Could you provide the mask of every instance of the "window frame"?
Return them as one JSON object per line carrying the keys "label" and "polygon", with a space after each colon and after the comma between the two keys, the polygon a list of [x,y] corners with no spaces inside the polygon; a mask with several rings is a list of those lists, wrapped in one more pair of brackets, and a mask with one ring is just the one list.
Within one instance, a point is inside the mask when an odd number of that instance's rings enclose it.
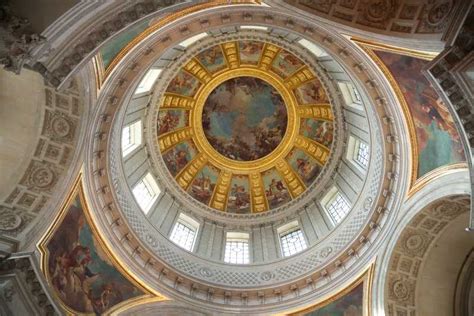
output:
{"label": "window frame", "polygon": [[[225,240],[223,261],[228,264],[234,264],[245,265],[251,263],[251,259],[250,254],[251,254],[250,247],[250,234],[245,232],[226,232],[226,236]],[[230,243],[242,243],[247,245],[243,250],[244,250],[242,262],[232,262],[232,257],[230,253],[228,256],[228,248],[230,252],[232,250],[229,248],[233,245],[227,245]]]}
{"label": "window frame", "polygon": [[352,107],[362,111],[363,109],[363,102],[362,97],[360,93],[357,88],[351,82],[338,80],[337,83],[338,87],[342,94],[343,99],[346,106]]}
{"label": "window frame", "polygon": [[139,83],[135,90],[134,95],[138,95],[146,93],[149,93],[152,89],[156,81],[159,77],[162,72],[163,68],[150,68],[143,77]]}
{"label": "window frame", "polygon": [[[336,226],[339,224],[347,217],[351,210],[351,204],[347,198],[340,189],[334,186],[329,191],[322,200],[322,204],[327,216],[330,220],[333,225]],[[345,205],[347,205],[347,209],[343,215],[344,216],[340,216],[340,211],[337,215],[341,218],[338,219],[333,216],[330,209],[339,197],[341,198]],[[337,211],[336,207],[333,208]]]}
{"label": "window frame", "polygon": [[[296,220],[281,226],[277,228],[277,231],[280,245],[280,249],[281,253],[284,258],[292,256],[304,251],[308,248],[308,243],[306,237],[302,228]],[[290,251],[289,253],[285,253],[285,249],[283,241],[283,238],[291,234],[296,233],[294,232],[299,232],[300,238],[301,236],[300,243],[302,249],[298,250],[294,247],[296,250],[295,252],[291,252],[290,248],[288,247]]]}
{"label": "window frame", "polygon": [[[362,140],[358,137],[351,134],[350,136],[349,134],[349,139],[347,148],[346,159],[350,161],[359,169],[364,172],[368,169],[370,162],[370,147],[368,143]],[[362,161],[359,160],[359,155],[361,147],[362,146],[366,146],[367,150],[367,162],[366,166]]]}
{"label": "window frame", "polygon": [[[132,189],[132,194],[135,200],[145,215],[147,215],[157,200],[161,193],[161,190],[158,185],[152,174],[149,172],[143,176],[140,180],[136,182]],[[150,197],[148,201],[144,205],[144,203],[139,201],[140,193],[136,191],[139,185],[143,185],[147,191]],[[153,195],[150,193],[153,192]]]}
{"label": "window frame", "polygon": [[[137,120],[128,124],[122,128],[121,141],[121,145],[122,155],[123,159],[129,155],[142,145],[142,133],[143,129],[141,120]],[[126,129],[129,135],[129,140],[125,147],[124,145],[124,135]]]}
{"label": "window frame", "polygon": [[[193,252],[196,242],[199,229],[199,223],[195,220],[187,215],[182,213],[180,213],[178,218],[175,223],[169,237],[170,241],[171,241],[185,250],[192,252]],[[178,225],[181,225],[189,230],[193,232],[193,238],[190,246],[189,249],[184,246],[186,245],[181,244],[176,240],[173,239],[173,235],[174,237],[177,232]]]}

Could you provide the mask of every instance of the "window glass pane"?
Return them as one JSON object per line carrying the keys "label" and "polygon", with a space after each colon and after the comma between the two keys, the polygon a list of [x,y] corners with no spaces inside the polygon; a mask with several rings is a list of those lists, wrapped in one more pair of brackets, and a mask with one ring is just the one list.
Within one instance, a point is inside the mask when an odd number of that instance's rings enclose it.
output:
{"label": "window glass pane", "polygon": [[141,121],[137,121],[124,127],[122,131],[122,153],[123,157],[124,157],[140,146],[142,141],[141,137],[142,129],[141,125]]}
{"label": "window glass pane", "polygon": [[132,191],[135,198],[140,207],[145,214],[147,214],[156,199],[160,193],[160,190],[156,182],[153,178],[149,172],[146,176],[135,185]]}
{"label": "window glass pane", "polygon": [[351,86],[354,96],[355,101],[360,103],[362,101],[360,95],[358,91],[355,87],[351,85]]}
{"label": "window glass pane", "polygon": [[306,249],[307,245],[302,232],[300,228],[296,230],[292,231],[281,235],[280,237],[282,250],[284,256],[287,257],[302,251],[302,250]]}
{"label": "window glass pane", "polygon": [[358,145],[356,159],[362,166],[366,167],[368,166],[369,158],[369,149],[368,145],[363,142],[359,142],[359,147]]}
{"label": "window glass pane", "polygon": [[301,39],[297,42],[301,45],[307,49],[317,57],[320,57],[327,56],[327,53],[322,49],[318,46],[312,42],[305,39]]}
{"label": "window glass pane", "polygon": [[334,199],[329,205],[327,208],[327,210],[330,216],[335,224],[339,223],[347,214],[349,211],[350,207],[346,200],[344,198],[340,193],[337,193]]}
{"label": "window glass pane", "polygon": [[196,231],[194,228],[190,227],[179,221],[175,224],[175,225],[170,238],[173,242],[185,249],[191,252],[194,241],[196,233]]}
{"label": "window glass pane", "polygon": [[228,263],[237,264],[249,264],[249,249],[247,240],[226,240],[225,254],[224,261]]}
{"label": "window glass pane", "polygon": [[130,125],[123,127],[122,136],[122,150],[125,151],[130,148],[133,144],[132,142],[131,129]]}
{"label": "window glass pane", "polygon": [[153,68],[155,69],[150,69],[144,77],[138,86],[135,92],[135,94],[137,94],[150,91],[150,90],[158,77],[162,70],[163,69]]}
{"label": "window glass pane", "polygon": [[208,34],[204,32],[191,37],[181,42],[179,45],[184,47],[186,48],[199,40],[207,36],[208,36]]}

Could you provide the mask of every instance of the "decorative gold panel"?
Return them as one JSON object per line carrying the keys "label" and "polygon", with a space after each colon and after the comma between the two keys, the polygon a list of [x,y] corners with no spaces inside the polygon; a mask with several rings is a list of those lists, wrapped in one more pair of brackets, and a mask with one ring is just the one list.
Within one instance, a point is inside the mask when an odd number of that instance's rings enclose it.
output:
{"label": "decorative gold panel", "polygon": [[[282,205],[302,194],[315,178],[308,179],[307,170],[316,170],[327,163],[331,150],[314,140],[322,135],[332,140],[332,134],[325,134],[328,129],[320,124],[332,124],[334,117],[330,103],[318,103],[309,88],[300,86],[316,78],[309,66],[304,64],[294,71],[285,69],[285,62],[280,62],[291,53],[273,44],[247,41],[246,59],[256,60],[254,64],[248,63],[242,65],[238,42],[227,42],[220,45],[219,49],[209,48],[187,62],[183,68],[203,83],[192,97],[166,92],[160,103],[160,108],[180,108],[189,110],[189,121],[184,123],[186,127],[158,135],[161,154],[187,139],[191,139],[196,148],[196,155],[189,154],[181,148],[167,156],[168,162],[181,167],[174,179],[184,191],[216,210],[239,212],[263,212]],[[250,155],[251,159],[244,159],[237,155],[245,148],[231,145],[231,141],[247,137],[255,137],[254,146],[263,146],[279,133],[274,146],[260,156]],[[275,125],[255,125],[252,130],[245,130],[234,121],[226,123],[228,119],[253,119],[264,111],[271,113],[257,124],[267,124],[283,117],[285,121],[283,129],[276,129]],[[183,115],[169,118],[170,131],[183,124]],[[180,80],[180,91],[191,91],[194,86]],[[260,99],[252,110],[245,108],[256,94]],[[284,113],[269,111],[270,104],[277,102]],[[212,128],[219,130],[218,138],[209,138],[208,132]],[[229,128],[235,136],[230,137],[223,131]],[[239,152],[226,152],[226,148],[233,148]],[[299,123],[304,117],[304,131]],[[213,172],[205,168],[207,164],[212,166]],[[291,77],[284,78],[284,73],[291,73]],[[240,128],[240,132],[235,134],[234,128]],[[273,65],[275,57],[280,61]],[[234,116],[226,115],[234,110]],[[206,106],[211,108],[204,113]],[[300,105],[298,99],[306,104]],[[217,127],[210,124],[222,124]]]}

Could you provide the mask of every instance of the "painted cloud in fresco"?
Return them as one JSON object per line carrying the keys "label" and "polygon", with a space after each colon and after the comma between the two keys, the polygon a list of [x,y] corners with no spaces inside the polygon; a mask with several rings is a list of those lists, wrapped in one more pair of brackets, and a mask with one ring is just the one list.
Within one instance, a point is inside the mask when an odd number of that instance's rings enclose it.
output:
{"label": "painted cloud in fresco", "polygon": [[311,312],[305,313],[304,316],[363,316],[363,283],[361,283],[345,295],[330,303]]}
{"label": "painted cloud in fresco", "polygon": [[445,105],[443,104],[438,95],[421,72],[427,61],[420,59],[388,52],[374,51],[387,67],[397,82],[407,103],[414,122],[418,146],[418,178],[437,168],[446,165],[461,162],[465,160],[464,152],[458,133],[454,124],[453,119]]}
{"label": "painted cloud in fresco", "polygon": [[136,287],[119,272],[109,258],[93,233],[84,213],[79,197],[78,195],[67,210],[65,216],[46,246],[49,253],[47,267],[52,285],[57,295],[63,303],[76,312],[101,314],[123,301],[145,294]]}
{"label": "painted cloud in fresco", "polygon": [[274,150],[280,143],[286,131],[287,121],[286,107],[280,95],[271,85],[257,78],[247,77],[238,77],[224,82],[214,90],[206,101],[202,118],[205,135],[211,145],[220,153],[230,159],[242,161],[251,161],[264,157]]}

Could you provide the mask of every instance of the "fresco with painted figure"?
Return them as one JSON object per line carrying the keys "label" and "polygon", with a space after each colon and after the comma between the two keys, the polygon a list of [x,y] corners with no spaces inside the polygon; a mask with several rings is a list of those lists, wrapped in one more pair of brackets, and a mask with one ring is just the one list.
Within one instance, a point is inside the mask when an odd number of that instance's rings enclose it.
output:
{"label": "fresco with painted figure", "polygon": [[231,183],[227,206],[227,211],[233,213],[250,213],[250,202],[249,185],[249,181],[248,176],[242,176],[234,175],[232,178]]}
{"label": "fresco with painted figure", "polygon": [[310,81],[301,85],[295,89],[295,93],[298,103],[302,105],[311,104],[328,103],[329,100],[323,87],[321,83],[318,79],[314,79]]}
{"label": "fresco with painted figure", "polygon": [[240,60],[241,64],[248,64],[257,65],[260,59],[261,54],[263,49],[263,44],[262,42],[252,41],[241,41],[239,42],[239,46]]}
{"label": "fresco with painted figure", "polygon": [[306,137],[315,141],[329,148],[330,148],[333,141],[334,130],[334,126],[333,122],[318,120],[310,118],[302,118],[300,125],[300,133]]}
{"label": "fresco with painted figure", "polygon": [[214,73],[227,67],[227,64],[223,54],[220,46],[216,45],[211,48],[204,51],[197,55],[196,57],[201,64],[211,73]]}
{"label": "fresco with painted figure", "polygon": [[264,157],[273,151],[280,143],[286,131],[287,123],[287,114],[286,107],[282,98],[275,88],[263,80],[252,77],[238,77],[226,81],[219,85],[209,96],[205,103],[202,118],[202,123],[206,138],[214,149],[227,158],[240,161],[251,161]]}
{"label": "fresco with painted figure", "polygon": [[189,111],[181,110],[171,110],[167,109],[165,110],[160,110],[158,114],[158,120],[157,125],[158,129],[158,135],[160,135],[177,130],[184,127],[188,125],[189,119]]}
{"label": "fresco with painted figure", "polygon": [[176,176],[195,156],[197,151],[195,145],[190,141],[185,141],[178,144],[167,151],[165,153],[163,156],[164,161],[168,169],[173,176]]}
{"label": "fresco with painted figure", "polygon": [[145,294],[142,290],[138,288],[122,275],[111,260],[94,234],[84,212],[79,196],[77,196],[68,207],[65,215],[46,245],[48,256],[47,267],[53,289],[57,295],[68,308],[74,310],[74,314],[82,313],[99,315],[109,310],[116,305],[130,299]]}
{"label": "fresco with painted figure", "polygon": [[210,165],[206,165],[201,170],[196,176],[188,190],[191,196],[192,196],[199,201],[204,204],[208,205],[209,202],[212,195],[219,175],[219,171],[214,167]]}
{"label": "fresco with painted figure", "polygon": [[266,171],[262,173],[262,179],[264,184],[265,192],[266,197],[270,208],[275,208],[290,201],[291,197],[283,180],[281,176],[275,168]]}
{"label": "fresco with painted figure", "polygon": [[376,54],[386,66],[398,84],[407,104],[414,123],[418,148],[418,178],[437,168],[442,166],[465,161],[464,151],[452,117],[436,92],[422,73],[423,68],[427,65],[428,61],[408,56],[382,51],[375,51]]}
{"label": "fresco with painted figure", "polygon": [[182,68],[176,75],[173,79],[168,86],[167,91],[173,93],[185,96],[194,96],[198,89],[200,85],[200,83],[198,79],[184,70]]}
{"label": "fresco with painted figure", "polygon": [[348,293],[332,302],[324,306],[310,312],[304,313],[301,315],[308,316],[363,316],[363,283],[358,285]]}
{"label": "fresco with painted figure", "polygon": [[296,172],[300,178],[305,184],[308,188],[316,179],[321,171],[321,166],[317,162],[317,161],[302,150],[297,148],[293,148],[286,158],[290,165]]}
{"label": "fresco with painted figure", "polygon": [[282,49],[277,55],[273,61],[271,69],[278,74],[284,78],[285,78],[291,75],[304,65],[303,62],[292,54]]}

